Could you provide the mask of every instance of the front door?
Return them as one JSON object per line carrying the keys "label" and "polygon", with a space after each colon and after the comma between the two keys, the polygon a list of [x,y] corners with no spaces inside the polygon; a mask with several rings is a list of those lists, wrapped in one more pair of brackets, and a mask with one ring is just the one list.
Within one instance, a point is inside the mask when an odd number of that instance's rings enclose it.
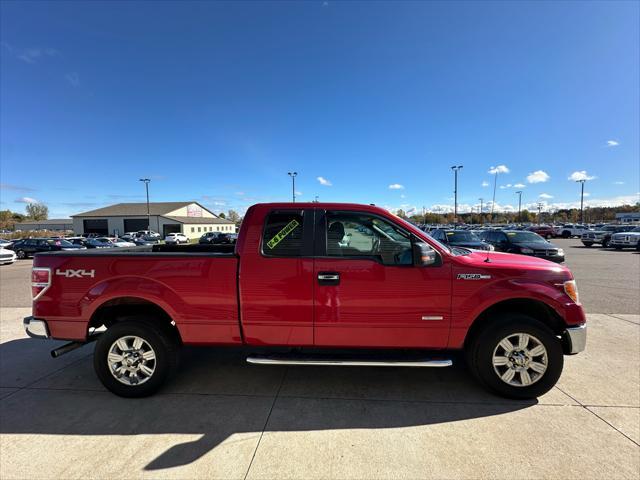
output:
{"label": "front door", "polygon": [[418,267],[413,265],[412,250],[412,235],[388,219],[367,213],[340,211],[319,212],[316,240],[317,247],[314,274],[316,280],[315,295],[315,346],[334,346],[432,348],[447,347],[450,321],[451,288],[450,265],[445,263],[438,266]]}

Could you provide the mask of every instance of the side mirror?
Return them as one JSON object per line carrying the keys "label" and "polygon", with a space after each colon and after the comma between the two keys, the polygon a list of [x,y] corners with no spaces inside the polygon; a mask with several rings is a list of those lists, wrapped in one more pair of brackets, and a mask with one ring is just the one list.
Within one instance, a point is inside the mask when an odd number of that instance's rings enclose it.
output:
{"label": "side mirror", "polygon": [[436,251],[430,247],[427,243],[419,242],[414,242],[412,246],[413,252],[413,260],[414,266],[422,267],[434,265],[438,264],[439,257]]}

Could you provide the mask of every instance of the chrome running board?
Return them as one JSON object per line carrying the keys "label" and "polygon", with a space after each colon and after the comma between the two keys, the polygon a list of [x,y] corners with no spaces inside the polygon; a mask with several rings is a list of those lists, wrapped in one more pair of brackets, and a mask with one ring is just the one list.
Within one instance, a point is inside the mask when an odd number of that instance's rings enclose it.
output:
{"label": "chrome running board", "polygon": [[272,365],[300,365],[323,366],[354,366],[377,367],[448,367],[453,365],[451,359],[432,359],[410,360],[389,360],[345,359],[337,359],[312,357],[308,358],[298,357],[276,356],[250,356],[245,359],[249,364]]}

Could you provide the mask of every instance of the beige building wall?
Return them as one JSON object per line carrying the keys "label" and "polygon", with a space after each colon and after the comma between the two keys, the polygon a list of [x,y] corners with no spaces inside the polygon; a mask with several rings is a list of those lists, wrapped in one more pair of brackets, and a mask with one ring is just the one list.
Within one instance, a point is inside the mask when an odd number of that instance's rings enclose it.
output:
{"label": "beige building wall", "polygon": [[231,224],[183,224],[183,233],[190,239],[198,239],[205,233],[210,232],[214,232],[235,233],[235,225]]}

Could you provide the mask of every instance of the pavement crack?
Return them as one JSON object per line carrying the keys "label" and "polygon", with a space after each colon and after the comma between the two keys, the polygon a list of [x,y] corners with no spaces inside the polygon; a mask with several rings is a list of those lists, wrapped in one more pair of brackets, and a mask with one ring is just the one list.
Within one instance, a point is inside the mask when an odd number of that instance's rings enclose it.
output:
{"label": "pavement crack", "polygon": [[286,377],[290,367],[286,367],[286,369],[282,377],[280,384],[276,393],[273,399],[273,401],[262,430],[251,459],[243,480],[246,480],[249,474],[251,468],[259,447],[262,439],[275,405],[278,398]]}

